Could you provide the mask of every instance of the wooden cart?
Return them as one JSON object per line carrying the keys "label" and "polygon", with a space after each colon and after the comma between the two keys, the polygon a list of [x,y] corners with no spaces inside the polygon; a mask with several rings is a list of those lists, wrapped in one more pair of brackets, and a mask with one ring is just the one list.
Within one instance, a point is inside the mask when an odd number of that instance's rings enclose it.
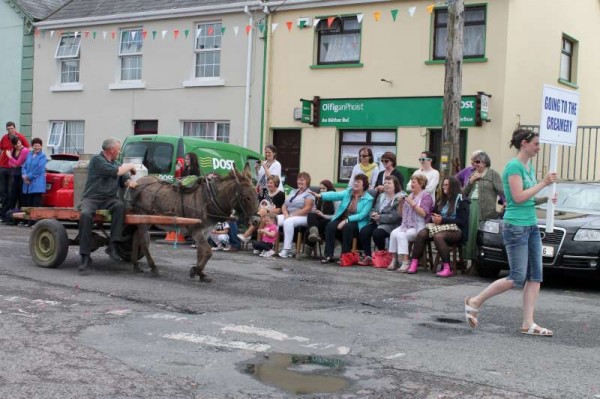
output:
{"label": "wooden cart", "polygon": [[[23,220],[32,220],[37,221],[33,228],[29,238],[29,247],[32,258],[39,267],[53,268],[62,264],[67,256],[69,246],[79,246],[79,235],[71,240],[68,235],[63,222],[79,222],[80,212],[75,208],[24,208],[22,212],[13,214],[13,218]],[[131,260],[133,234],[137,225],[143,224],[164,225],[176,227],[201,223],[200,219],[158,215],[146,215],[126,214],[124,222],[123,240],[118,248],[120,257],[127,262]],[[97,210],[95,217],[95,230],[92,235],[92,251],[109,244],[109,235],[104,229],[104,224],[110,222],[111,216],[109,210]]]}

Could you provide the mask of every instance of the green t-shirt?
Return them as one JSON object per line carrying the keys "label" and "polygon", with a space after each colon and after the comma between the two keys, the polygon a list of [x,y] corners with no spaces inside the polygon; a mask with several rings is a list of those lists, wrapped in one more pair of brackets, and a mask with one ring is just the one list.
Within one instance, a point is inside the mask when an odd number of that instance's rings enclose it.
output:
{"label": "green t-shirt", "polygon": [[522,180],[524,190],[531,188],[537,184],[535,170],[531,162],[529,164],[529,172],[517,158],[512,158],[507,164],[504,170],[502,178],[507,204],[504,216],[504,221],[513,225],[522,226],[528,226],[537,225],[537,217],[535,209],[535,201],[533,197],[521,203],[517,203],[513,200],[509,184],[509,177],[513,175],[519,175]]}

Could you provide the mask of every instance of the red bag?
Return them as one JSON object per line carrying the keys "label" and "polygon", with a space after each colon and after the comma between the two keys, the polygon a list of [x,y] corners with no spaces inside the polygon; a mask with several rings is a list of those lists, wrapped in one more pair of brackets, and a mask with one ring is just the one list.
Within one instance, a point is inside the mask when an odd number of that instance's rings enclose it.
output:
{"label": "red bag", "polygon": [[340,266],[344,267],[353,266],[357,264],[359,260],[359,254],[356,252],[350,252],[346,253],[343,253],[340,257]]}
{"label": "red bag", "polygon": [[392,261],[392,254],[386,250],[378,250],[373,253],[372,258],[372,263],[373,267],[378,268],[387,268],[390,264]]}

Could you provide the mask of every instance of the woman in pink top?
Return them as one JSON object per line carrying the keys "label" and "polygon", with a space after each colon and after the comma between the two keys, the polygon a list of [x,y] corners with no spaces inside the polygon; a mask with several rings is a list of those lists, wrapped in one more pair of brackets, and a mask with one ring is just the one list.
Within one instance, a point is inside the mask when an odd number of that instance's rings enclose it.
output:
{"label": "woman in pink top", "polygon": [[11,150],[6,150],[5,153],[7,157],[11,173],[8,196],[8,200],[3,206],[1,213],[2,219],[6,221],[7,219],[7,212],[15,208],[18,199],[19,201],[19,206],[22,202],[20,198],[22,190],[22,186],[21,167],[26,161],[29,149],[23,146],[21,139],[17,137],[12,137],[11,142],[14,148]]}

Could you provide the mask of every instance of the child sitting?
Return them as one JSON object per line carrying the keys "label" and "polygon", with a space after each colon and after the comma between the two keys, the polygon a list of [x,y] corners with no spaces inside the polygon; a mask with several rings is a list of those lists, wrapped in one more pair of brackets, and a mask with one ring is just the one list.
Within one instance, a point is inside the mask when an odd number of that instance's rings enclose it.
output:
{"label": "child sitting", "polygon": [[258,233],[262,235],[261,240],[252,244],[254,249],[254,253],[266,258],[270,258],[276,253],[273,249],[275,241],[277,238],[278,227],[276,222],[277,216],[272,213],[268,213],[264,218],[264,228],[258,229]]}
{"label": "child sitting", "polygon": [[213,229],[210,234],[210,239],[217,245],[211,249],[214,251],[224,250],[229,251],[231,247],[229,240],[229,235],[230,227],[227,221],[222,222],[218,222]]}

